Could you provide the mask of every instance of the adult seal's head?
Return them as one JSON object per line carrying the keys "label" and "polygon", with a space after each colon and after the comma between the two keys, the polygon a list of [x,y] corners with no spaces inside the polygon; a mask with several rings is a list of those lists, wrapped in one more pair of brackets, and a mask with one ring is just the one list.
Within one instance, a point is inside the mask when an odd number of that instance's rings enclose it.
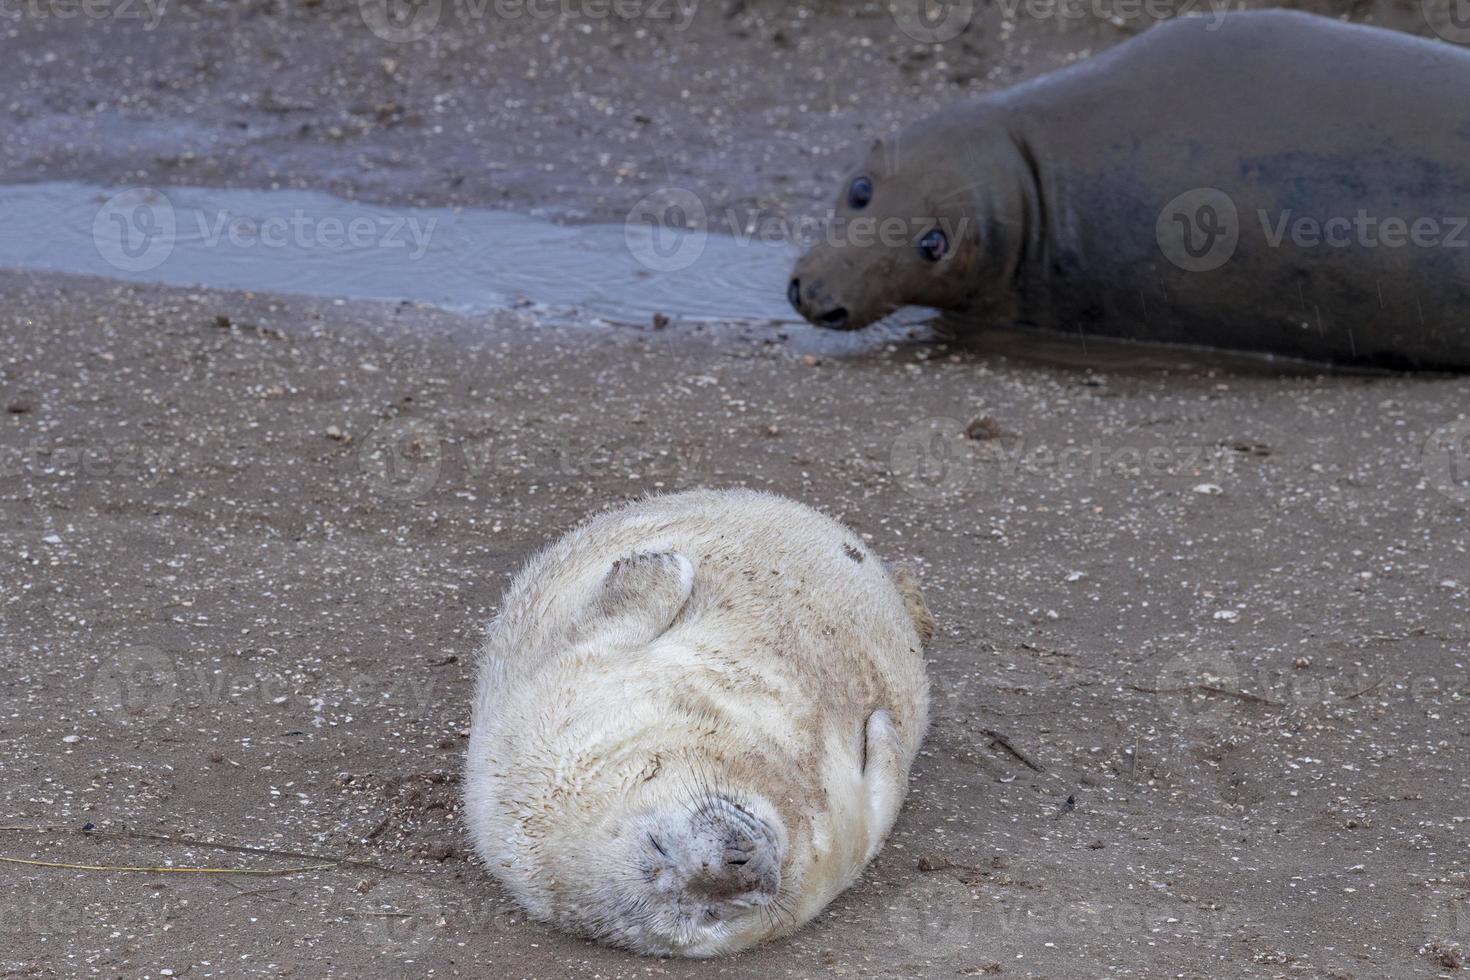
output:
{"label": "adult seal's head", "polygon": [[788,286],[788,298],[800,314],[819,328],[857,330],[905,305],[953,308],[971,299],[986,256],[993,246],[995,194],[1006,189],[1003,168],[985,168],[975,154],[989,154],[985,147],[964,148],[974,141],[964,127],[939,117],[916,125],[891,138],[874,142],[861,162],[843,181],[824,235],[797,261]]}

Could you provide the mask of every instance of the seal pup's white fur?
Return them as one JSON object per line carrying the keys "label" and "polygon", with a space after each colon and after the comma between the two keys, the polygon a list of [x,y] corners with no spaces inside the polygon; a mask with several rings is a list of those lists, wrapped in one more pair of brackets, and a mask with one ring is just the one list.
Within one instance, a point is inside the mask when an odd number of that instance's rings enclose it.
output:
{"label": "seal pup's white fur", "polygon": [[909,769],[927,726],[928,690],[921,649],[933,626],[912,577],[889,569],[840,523],[778,495],[738,490],[692,492],[649,499],[594,517],[536,556],[512,582],[482,650],[465,773],[466,818],[477,852],[533,918],[647,954],[709,956],[736,951],[799,927],[853,881],[882,845],[905,795]]}

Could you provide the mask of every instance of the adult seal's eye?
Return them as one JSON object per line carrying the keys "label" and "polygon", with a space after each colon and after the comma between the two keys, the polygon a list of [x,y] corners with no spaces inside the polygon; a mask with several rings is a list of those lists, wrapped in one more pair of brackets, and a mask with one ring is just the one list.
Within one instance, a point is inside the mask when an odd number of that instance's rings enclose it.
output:
{"label": "adult seal's eye", "polygon": [[938,261],[946,255],[949,249],[949,241],[947,236],[942,230],[935,228],[924,234],[917,243],[917,248],[920,255],[928,261]]}
{"label": "adult seal's eye", "polygon": [[871,180],[866,177],[857,177],[851,183],[848,189],[847,200],[850,207],[856,210],[861,210],[869,204],[873,195],[873,186]]}

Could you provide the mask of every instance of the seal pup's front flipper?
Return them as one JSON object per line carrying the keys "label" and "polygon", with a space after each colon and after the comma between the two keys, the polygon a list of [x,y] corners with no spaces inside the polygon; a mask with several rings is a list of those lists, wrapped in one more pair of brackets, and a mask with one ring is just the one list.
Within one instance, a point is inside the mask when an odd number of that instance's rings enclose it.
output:
{"label": "seal pup's front flipper", "polygon": [[865,735],[863,779],[869,805],[869,845],[865,861],[871,860],[879,850],[900,809],[906,788],[907,778],[905,762],[906,754],[902,739],[887,710],[879,709],[870,714],[866,724]]}
{"label": "seal pup's front flipper", "polygon": [[669,628],[687,603],[693,587],[694,567],[688,559],[674,551],[633,554],[615,561],[601,583],[598,591],[579,623],[579,633],[595,635],[615,645],[640,646],[651,642]]}

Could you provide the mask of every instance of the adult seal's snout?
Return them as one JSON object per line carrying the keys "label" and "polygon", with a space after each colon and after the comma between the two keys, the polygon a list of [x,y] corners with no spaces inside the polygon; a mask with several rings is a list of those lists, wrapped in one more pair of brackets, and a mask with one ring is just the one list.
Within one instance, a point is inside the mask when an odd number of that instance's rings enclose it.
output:
{"label": "adult seal's snout", "polygon": [[822,287],[820,280],[811,283],[803,290],[802,281],[799,277],[793,277],[789,282],[787,296],[794,309],[809,321],[818,326],[830,329],[848,329],[850,317],[848,310],[844,307],[833,305]]}
{"label": "adult seal's snout", "polygon": [[1470,231],[1463,218],[1470,195],[1470,131],[1462,99],[1423,95],[1470,91],[1470,49],[1291,11],[1256,11],[1167,21],[1088,60],[925,119],[872,146],[837,191],[832,232],[798,259],[789,290],[794,306],[816,326],[862,327],[905,304],[959,311],[973,327],[1011,326],[1259,352],[1327,362],[1410,369],[1470,369]]}

